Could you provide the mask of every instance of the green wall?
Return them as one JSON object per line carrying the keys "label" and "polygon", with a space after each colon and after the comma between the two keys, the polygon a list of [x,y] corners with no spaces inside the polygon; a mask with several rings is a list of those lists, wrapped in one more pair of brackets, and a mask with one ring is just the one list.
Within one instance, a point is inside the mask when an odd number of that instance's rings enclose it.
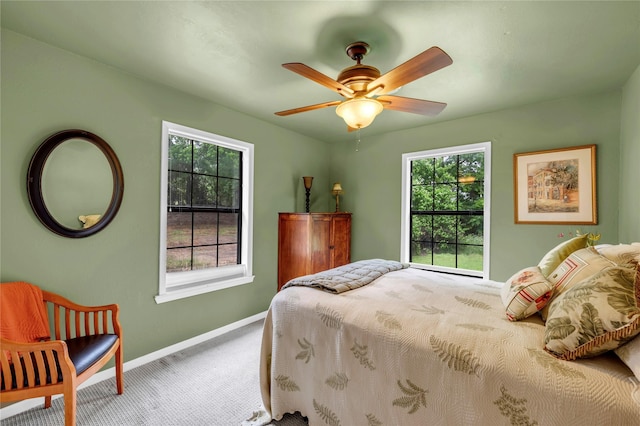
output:
{"label": "green wall", "polygon": [[[26,280],[85,304],[120,303],[125,334],[125,357],[129,360],[265,310],[276,289],[277,255],[277,212],[304,210],[303,174],[314,176],[311,211],[332,211],[335,203],[328,193],[333,181],[340,181],[346,193],[341,197],[341,209],[353,212],[352,260],[376,257],[398,259],[400,251],[400,215],[401,153],[488,141],[492,142],[491,278],[502,281],[520,268],[536,264],[544,252],[561,241],[556,234],[575,230],[575,225],[514,225],[513,220],[513,184],[512,157],[514,153],[595,143],[597,147],[598,199],[599,225],[581,228],[602,233],[604,242],[640,240],[637,215],[626,211],[638,211],[637,183],[640,179],[637,115],[640,96],[640,71],[636,72],[623,89],[514,108],[372,137],[364,128],[358,153],[354,143],[329,145],[115,69],[3,29],[1,44],[1,134],[0,277],[1,281]],[[255,283],[158,305],[154,301],[158,284],[160,141],[162,119],[175,122],[255,144],[254,249]],[[124,198],[119,214],[104,231],[81,240],[61,238],[46,230],[32,212],[26,195],[26,171],[33,151],[50,133],[69,128],[81,128],[98,134],[112,146],[122,162],[125,180]]]}
{"label": "green wall", "polygon": [[354,213],[353,222],[352,260],[374,257],[400,259],[401,189],[401,157],[403,153],[489,141],[492,142],[491,232],[490,248],[491,254],[490,278],[503,281],[521,268],[537,264],[546,251],[561,241],[556,235],[560,232],[576,231],[576,225],[514,225],[513,157],[515,153],[591,144],[597,144],[598,226],[579,226],[583,231],[591,230],[601,232],[603,241],[618,242],[618,178],[620,123],[620,90],[606,93],[590,95],[519,107],[377,136],[368,136],[365,128],[362,133],[359,151],[355,151],[353,143],[333,146],[331,157],[331,175],[342,183],[345,193],[341,200],[343,208]]}
{"label": "green wall", "polygon": [[627,242],[640,241],[640,157],[640,65],[623,88],[622,103],[621,132],[620,167],[620,201],[619,206],[620,214],[619,237],[620,242]]}
{"label": "green wall", "polygon": [[[277,254],[277,212],[282,211],[304,211],[304,191],[301,175],[315,176],[311,209],[325,212],[330,204],[327,143],[299,135],[203,100],[138,78],[112,68],[9,31],[2,30],[1,73],[1,137],[0,278],[3,282],[18,280],[28,281],[87,305],[120,303],[125,334],[125,358],[129,360],[266,310],[276,290]],[[162,119],[252,143],[255,147],[254,238],[254,283],[158,305],[153,299],[158,292],[160,180],[160,144]],[[45,229],[32,212],[26,194],[26,173],[31,156],[42,141],[55,131],[78,128],[93,132],[107,141],[118,155],[124,171],[125,191],[120,211],[112,223],[100,233],[84,239],[64,239]]]}

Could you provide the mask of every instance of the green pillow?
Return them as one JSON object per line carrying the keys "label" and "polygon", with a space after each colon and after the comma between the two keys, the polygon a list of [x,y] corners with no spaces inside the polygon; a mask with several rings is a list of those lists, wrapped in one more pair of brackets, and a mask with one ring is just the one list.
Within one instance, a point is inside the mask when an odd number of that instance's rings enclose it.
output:
{"label": "green pillow", "polygon": [[558,358],[566,360],[595,356],[620,347],[640,333],[640,304],[637,299],[640,295],[640,278],[636,278],[636,270],[614,265],[603,270],[575,285],[549,303],[549,314],[545,327],[545,350]]}
{"label": "green pillow", "polygon": [[570,254],[579,249],[587,247],[587,243],[588,241],[586,233],[585,235],[578,236],[559,244],[547,253],[541,260],[538,265],[542,273],[547,278]]}

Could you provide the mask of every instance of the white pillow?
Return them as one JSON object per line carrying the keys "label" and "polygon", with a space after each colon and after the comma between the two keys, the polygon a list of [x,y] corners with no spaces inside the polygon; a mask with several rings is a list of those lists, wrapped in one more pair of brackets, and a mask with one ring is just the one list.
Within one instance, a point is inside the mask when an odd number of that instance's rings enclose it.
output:
{"label": "white pillow", "polygon": [[619,244],[617,245],[611,245],[599,248],[598,251],[601,255],[619,265],[629,267],[634,267],[640,257],[640,245],[632,244]]}
{"label": "white pillow", "polygon": [[632,371],[640,381],[640,338],[636,337],[631,341],[620,347],[614,350],[616,354]]}

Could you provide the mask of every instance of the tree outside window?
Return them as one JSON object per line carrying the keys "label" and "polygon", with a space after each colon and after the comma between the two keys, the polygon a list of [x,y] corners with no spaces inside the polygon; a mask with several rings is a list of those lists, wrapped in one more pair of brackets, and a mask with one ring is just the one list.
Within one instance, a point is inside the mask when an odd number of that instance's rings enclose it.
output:
{"label": "tree outside window", "polygon": [[238,244],[241,228],[238,222],[241,216],[240,192],[241,184],[241,152],[212,144],[174,135],[169,135],[169,179],[167,199],[167,272],[174,272],[210,268],[240,263],[240,253]]}
{"label": "tree outside window", "polygon": [[460,272],[468,271],[473,275],[483,274],[486,264],[485,259],[488,249],[485,236],[488,221],[485,220],[487,183],[485,169],[487,162],[486,147],[480,143],[482,149],[454,149],[431,151],[404,155],[406,183],[403,193],[408,196],[404,202],[408,204],[403,220],[407,222],[403,227],[404,233],[408,234],[403,242],[403,261]]}

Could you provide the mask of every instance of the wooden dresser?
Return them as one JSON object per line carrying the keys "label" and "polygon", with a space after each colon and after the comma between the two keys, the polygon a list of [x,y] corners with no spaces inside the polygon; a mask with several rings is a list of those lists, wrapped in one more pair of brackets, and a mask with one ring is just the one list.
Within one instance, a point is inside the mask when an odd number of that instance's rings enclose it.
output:
{"label": "wooden dresser", "polygon": [[350,263],[351,213],[279,213],[278,238],[278,290],[291,279],[300,276],[311,274]]}

